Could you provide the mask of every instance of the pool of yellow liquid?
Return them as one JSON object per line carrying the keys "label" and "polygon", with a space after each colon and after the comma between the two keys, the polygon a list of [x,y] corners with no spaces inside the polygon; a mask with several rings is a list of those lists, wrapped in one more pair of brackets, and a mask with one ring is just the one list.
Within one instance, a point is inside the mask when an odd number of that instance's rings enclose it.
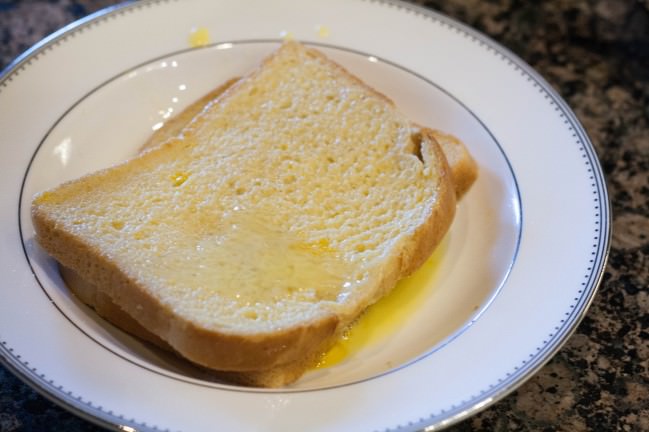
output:
{"label": "pool of yellow liquid", "polygon": [[316,366],[317,369],[326,368],[337,364],[365,348],[391,336],[402,326],[413,313],[421,302],[422,299],[434,289],[434,280],[448,242],[446,238],[431,256],[418,270],[408,277],[401,280],[389,294],[367,309],[364,313],[343,335],[329,351],[325,353]]}

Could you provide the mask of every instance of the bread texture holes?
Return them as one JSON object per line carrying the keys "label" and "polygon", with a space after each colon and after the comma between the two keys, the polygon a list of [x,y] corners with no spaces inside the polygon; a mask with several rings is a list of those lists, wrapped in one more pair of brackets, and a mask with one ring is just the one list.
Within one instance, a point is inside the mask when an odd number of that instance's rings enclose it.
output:
{"label": "bread texture holes", "polygon": [[422,141],[423,141],[421,133],[418,132],[416,133],[411,134],[411,140],[413,144],[413,153],[420,161],[423,165],[424,161],[422,151]]}
{"label": "bread texture holes", "polygon": [[189,177],[189,174],[184,172],[177,172],[170,176],[172,183],[174,187],[178,187],[185,183]]}
{"label": "bread texture holes", "polygon": [[252,310],[248,310],[244,312],[243,316],[248,319],[253,320],[257,320],[259,317],[257,312]]}
{"label": "bread texture holes", "polygon": [[122,221],[118,220],[113,220],[112,222],[111,220],[111,225],[114,229],[119,230],[123,229],[125,225],[126,224]]}
{"label": "bread texture holes", "polygon": [[284,177],[283,180],[284,184],[290,184],[294,183],[297,179],[296,176],[291,174]]}

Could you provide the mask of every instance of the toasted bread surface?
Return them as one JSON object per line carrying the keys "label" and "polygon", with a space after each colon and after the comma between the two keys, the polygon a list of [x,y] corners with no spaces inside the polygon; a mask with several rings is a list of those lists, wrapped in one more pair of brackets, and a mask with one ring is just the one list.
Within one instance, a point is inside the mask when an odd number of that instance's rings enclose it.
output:
{"label": "toasted bread surface", "polygon": [[451,224],[455,206],[453,175],[432,131],[412,124],[401,116],[391,102],[317,52],[288,42],[251,74],[238,81],[197,116],[181,135],[123,164],[63,185],[35,197],[32,213],[39,243],[57,260],[93,285],[137,324],[192,361],[207,367],[249,377],[259,374],[269,377],[277,370],[293,370],[299,377],[301,365],[314,356],[335,334],[425,260]]}

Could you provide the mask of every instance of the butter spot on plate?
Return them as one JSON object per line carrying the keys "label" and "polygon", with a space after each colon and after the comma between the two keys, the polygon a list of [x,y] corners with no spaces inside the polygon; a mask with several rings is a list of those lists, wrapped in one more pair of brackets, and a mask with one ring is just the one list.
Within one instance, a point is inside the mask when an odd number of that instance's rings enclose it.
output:
{"label": "butter spot on plate", "polygon": [[284,30],[280,32],[280,37],[281,37],[285,40],[292,40],[294,39],[294,35],[293,32],[285,30]]}
{"label": "butter spot on plate", "polygon": [[326,38],[329,37],[330,33],[330,29],[326,26],[322,25],[318,25],[315,29],[317,35],[322,38]]}
{"label": "butter spot on plate", "polygon": [[189,37],[189,43],[192,48],[202,47],[208,45],[210,42],[210,37],[209,30],[204,27],[199,27],[192,30]]}

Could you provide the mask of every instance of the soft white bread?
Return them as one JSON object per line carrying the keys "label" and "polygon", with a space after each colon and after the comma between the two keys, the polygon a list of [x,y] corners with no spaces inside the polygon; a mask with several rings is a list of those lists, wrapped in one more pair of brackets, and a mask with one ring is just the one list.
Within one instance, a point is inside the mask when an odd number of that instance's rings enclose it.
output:
{"label": "soft white bread", "polygon": [[213,101],[219,97],[223,92],[237,82],[241,78],[232,78],[194,102],[177,114],[166,121],[162,127],[153,132],[153,133],[142,147],[142,151],[156,147],[170,139],[178,137],[186,126],[204,109]]}
{"label": "soft white bread", "polygon": [[[476,179],[478,171],[477,165],[465,146],[457,137],[437,129],[431,129],[430,131],[442,150],[450,167],[457,198],[461,198],[469,189]],[[142,147],[142,150],[148,150],[182,134],[182,130],[210,103],[214,102],[223,92],[237,82],[241,78],[232,78],[194,102],[164,124],[160,129],[156,130]]]}
{"label": "soft white bread", "polygon": [[[32,213],[39,243],[55,258],[97,288],[88,303],[98,305],[105,300],[183,356],[204,367],[252,378],[259,373],[267,378],[280,370],[281,384],[296,378],[340,330],[424,261],[447,230],[454,214],[455,194],[451,171],[432,131],[413,125],[400,115],[393,104],[317,52],[288,42],[251,74],[230,87],[177,137],[123,164],[65,184],[35,197]],[[259,379],[258,385],[275,385],[276,381]]]}

